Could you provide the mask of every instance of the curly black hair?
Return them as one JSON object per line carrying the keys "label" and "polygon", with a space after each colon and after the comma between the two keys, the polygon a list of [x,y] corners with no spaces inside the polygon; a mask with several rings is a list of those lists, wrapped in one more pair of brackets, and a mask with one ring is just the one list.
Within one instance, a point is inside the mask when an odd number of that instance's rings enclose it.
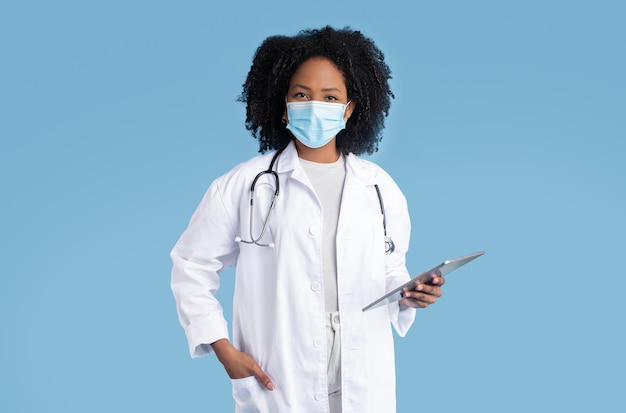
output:
{"label": "curly black hair", "polygon": [[394,96],[387,81],[391,78],[391,72],[384,60],[384,56],[372,40],[366,37],[360,32],[349,28],[337,29],[327,26],[321,29],[303,30],[293,37],[283,36],[270,36],[258,48],[238,101],[246,103],[246,127],[260,143],[259,152],[284,148],[294,137],[281,120],[285,109],[285,98],[291,78],[301,64],[312,57],[324,57],[330,60],[344,76],[349,100],[354,100],[357,104],[344,130],[337,135],[337,146],[344,154],[351,153],[358,154],[377,152],[385,118],[388,114],[391,100]]}

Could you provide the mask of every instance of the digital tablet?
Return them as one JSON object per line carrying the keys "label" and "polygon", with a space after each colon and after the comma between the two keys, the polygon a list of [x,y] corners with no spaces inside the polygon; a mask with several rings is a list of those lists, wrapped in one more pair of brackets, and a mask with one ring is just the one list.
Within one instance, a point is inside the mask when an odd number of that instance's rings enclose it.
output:
{"label": "digital tablet", "polygon": [[407,287],[412,288],[418,283],[423,283],[428,284],[432,273],[437,273],[443,276],[484,254],[484,251],[480,251],[469,255],[447,260],[429,270],[422,273],[414,277],[408,282],[396,288],[364,307],[361,311],[365,311],[398,301],[403,298],[402,295],[403,289]]}

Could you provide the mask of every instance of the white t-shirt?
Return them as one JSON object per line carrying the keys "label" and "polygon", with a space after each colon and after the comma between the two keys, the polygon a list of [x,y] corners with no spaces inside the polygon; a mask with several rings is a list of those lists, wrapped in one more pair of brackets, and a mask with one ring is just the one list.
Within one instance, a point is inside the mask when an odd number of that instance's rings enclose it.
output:
{"label": "white t-shirt", "polygon": [[324,282],[324,289],[326,312],[338,311],[337,296],[337,270],[336,241],[337,225],[339,217],[343,187],[346,173],[345,166],[345,158],[342,153],[335,163],[320,163],[309,161],[299,158],[300,162],[307,174],[322,205],[323,226],[322,237],[322,255]]}

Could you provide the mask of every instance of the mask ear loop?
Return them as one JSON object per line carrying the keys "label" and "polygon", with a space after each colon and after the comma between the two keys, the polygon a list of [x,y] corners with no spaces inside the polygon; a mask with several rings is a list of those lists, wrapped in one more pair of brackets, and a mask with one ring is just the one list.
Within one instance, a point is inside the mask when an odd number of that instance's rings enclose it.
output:
{"label": "mask ear loop", "polygon": [[344,122],[347,126],[347,123],[352,114],[352,112],[346,119],[345,114],[345,113],[348,107],[352,101],[353,100],[349,100],[345,105],[344,112]]}

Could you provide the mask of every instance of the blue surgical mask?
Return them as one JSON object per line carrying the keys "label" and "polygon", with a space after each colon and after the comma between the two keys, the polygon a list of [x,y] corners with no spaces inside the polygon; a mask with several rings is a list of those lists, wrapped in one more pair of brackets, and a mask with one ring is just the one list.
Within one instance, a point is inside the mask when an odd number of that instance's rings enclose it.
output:
{"label": "blue surgical mask", "polygon": [[289,122],[287,127],[301,143],[310,148],[318,148],[324,146],[334,138],[346,126],[344,117],[347,104],[315,101],[305,101],[301,102],[287,102],[287,111]]}

